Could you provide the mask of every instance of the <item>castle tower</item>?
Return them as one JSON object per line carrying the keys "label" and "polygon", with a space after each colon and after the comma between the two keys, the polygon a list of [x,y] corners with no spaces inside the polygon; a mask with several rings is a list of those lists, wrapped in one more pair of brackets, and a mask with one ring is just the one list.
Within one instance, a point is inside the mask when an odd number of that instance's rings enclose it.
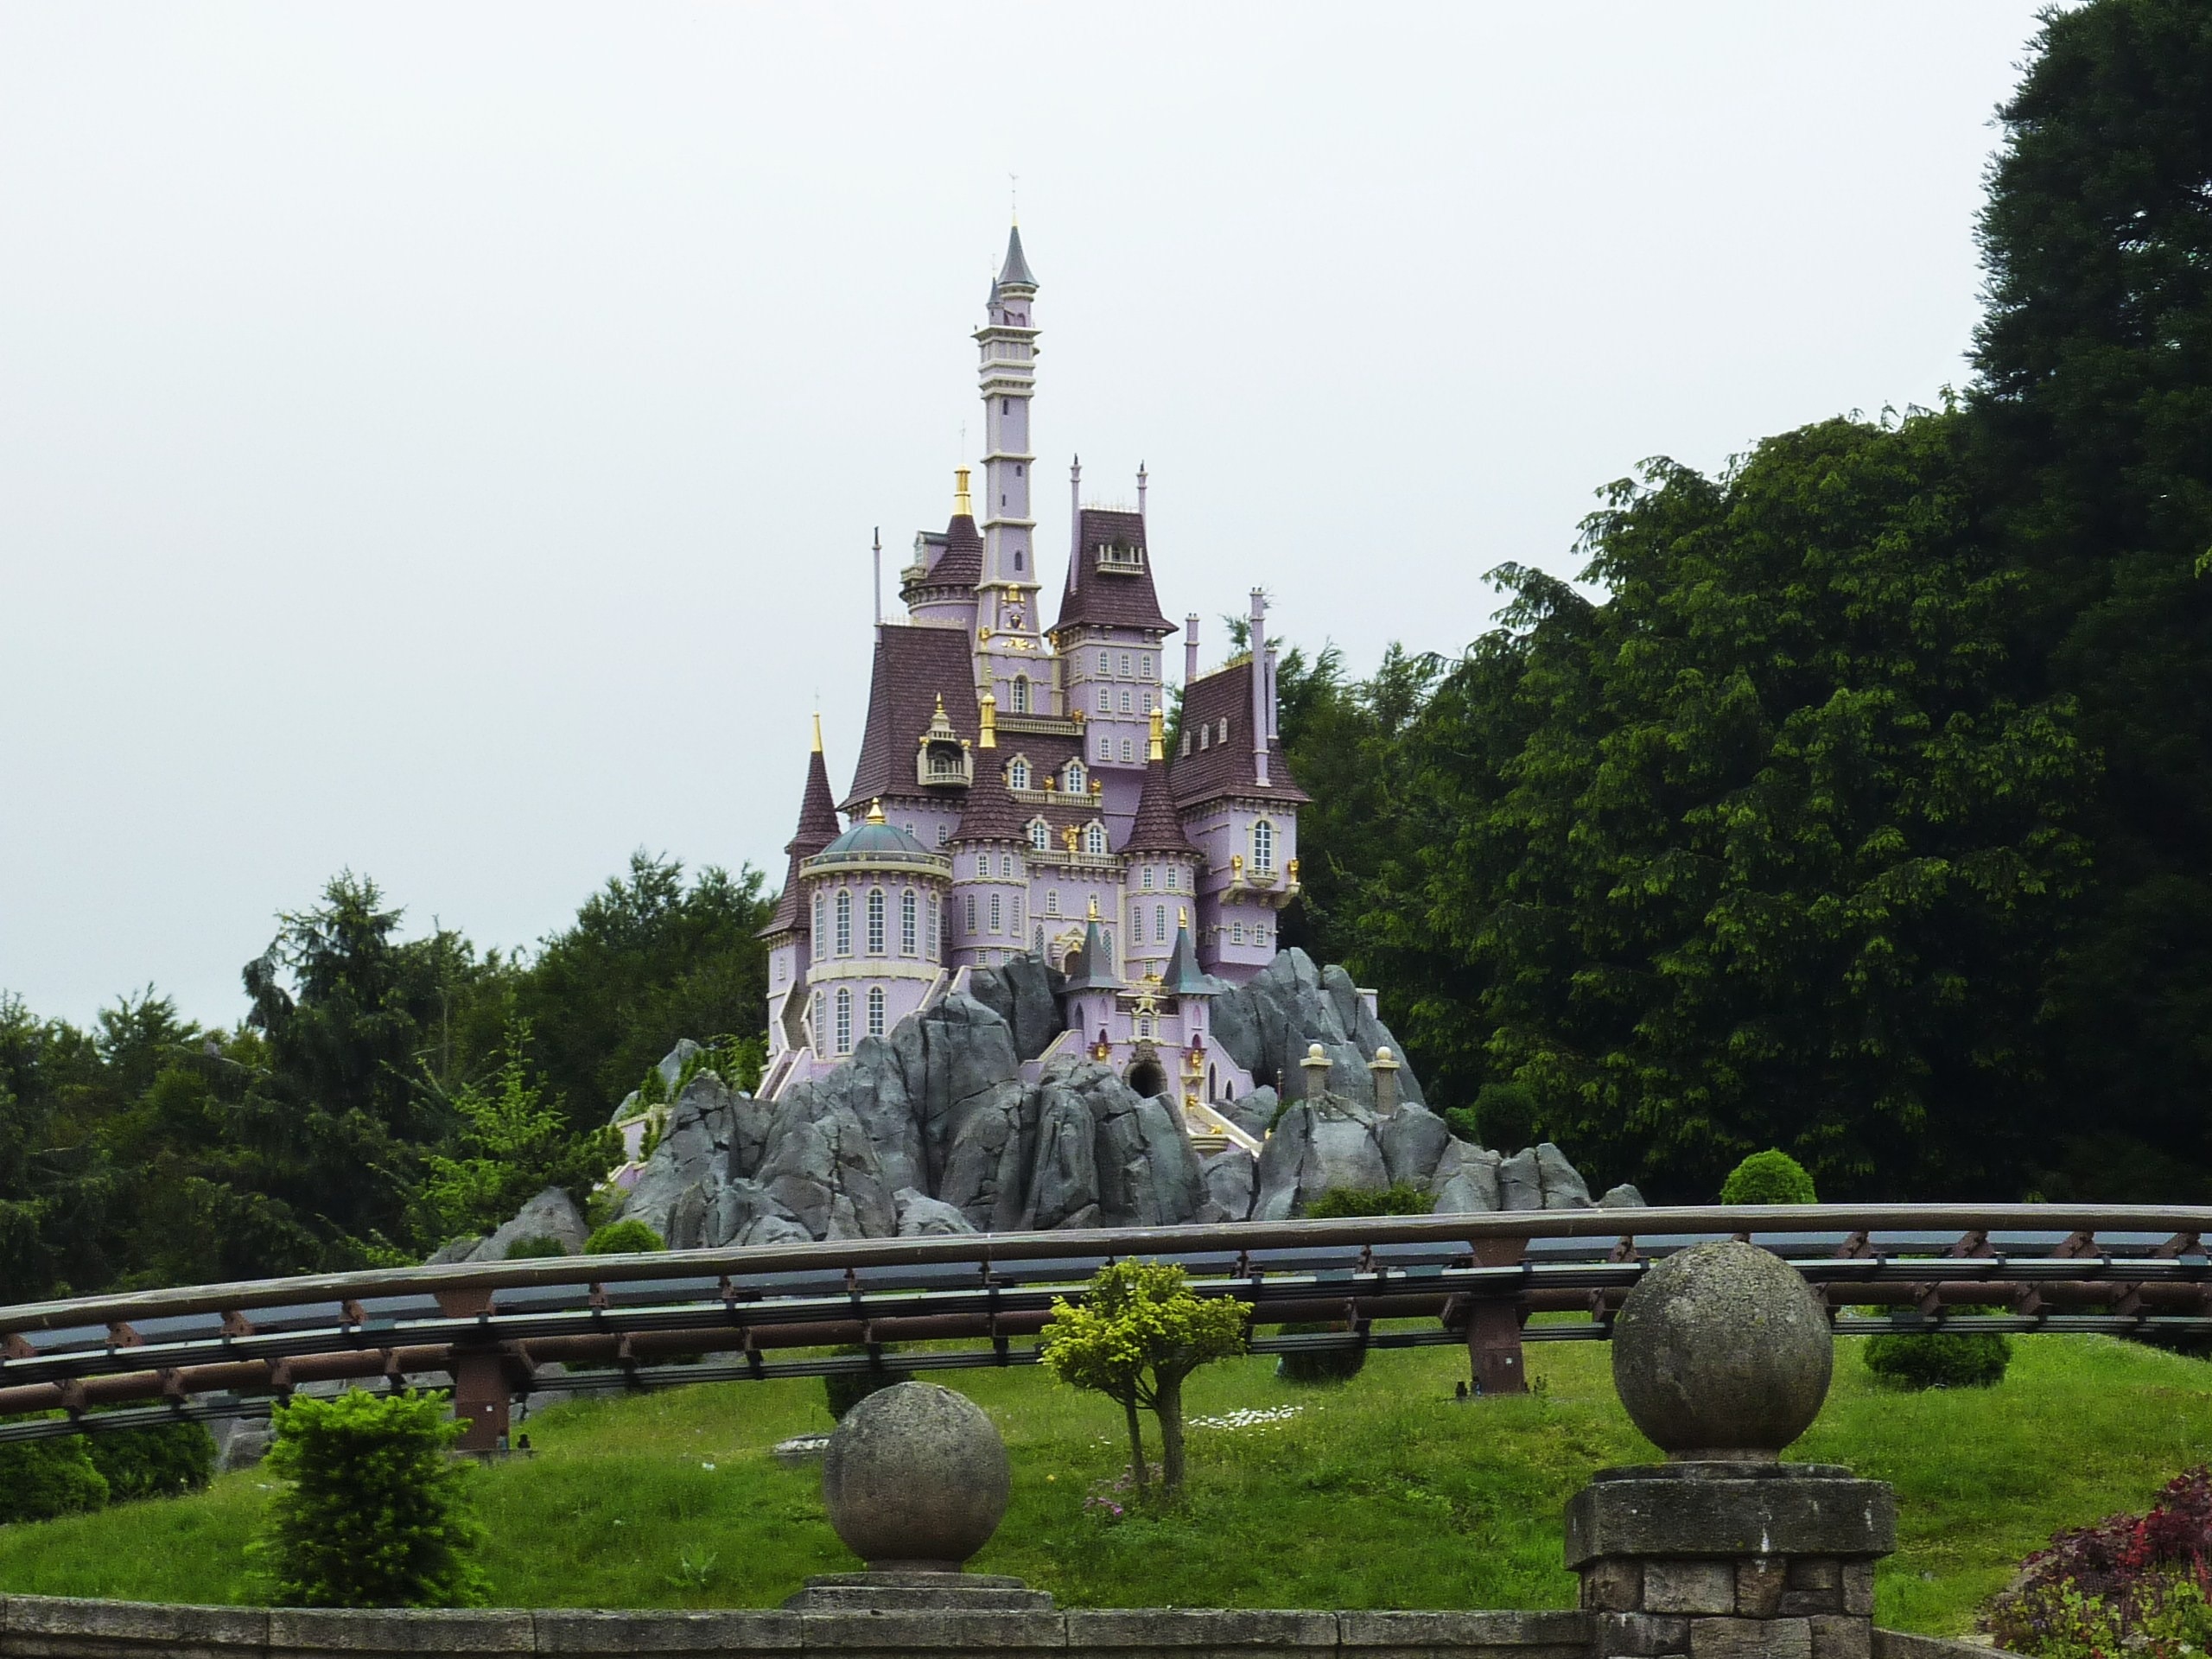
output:
{"label": "castle tower", "polygon": [[805,861],[822,852],[839,834],[840,823],[828,780],[819,715],[814,717],[812,746],[796,832],[785,849],[788,858],[787,875],[776,911],[759,935],[768,945],[770,1065],[791,1051],[807,1046],[804,1020],[809,950],[810,917],[805,905],[801,876]]}
{"label": "castle tower", "polygon": [[1066,710],[1084,722],[1085,757],[1104,782],[1109,816],[1125,825],[1135,811],[1146,767],[1151,715],[1164,709],[1165,658],[1162,641],[1174,629],[1160,610],[1154,582],[1146,518],[1142,512],[1078,505],[1074,509],[1069,569],[1052,637],[1061,658]]}
{"label": "castle tower", "polygon": [[[1030,404],[1034,391],[1035,329],[1031,311],[1038,285],[1026,262],[1017,225],[1011,232],[1004,264],[990,294],[988,323],[974,334],[979,347],[979,383],[985,410],[984,475],[980,523],[983,544],[975,623],[978,691],[990,691],[1010,709],[1046,698],[1050,675],[1043,668],[1031,498]],[[1017,678],[1028,683],[1018,695],[1014,688]],[[1051,712],[1033,706],[1019,712]]]}
{"label": "castle tower", "polygon": [[1125,960],[1131,977],[1165,976],[1178,935],[1169,925],[1194,903],[1199,855],[1185,833],[1175,803],[1164,752],[1164,712],[1155,709],[1150,718],[1147,766],[1134,823],[1121,850],[1124,858]]}
{"label": "castle tower", "polygon": [[1025,934],[1030,886],[1028,855],[1031,850],[1023,816],[1008,791],[1004,775],[1005,757],[996,742],[995,699],[987,691],[980,697],[981,732],[975,753],[974,774],[950,849],[952,863],[950,966],[994,967],[1032,948]]}
{"label": "castle tower", "polygon": [[843,831],[799,866],[798,877],[807,910],[809,997],[806,1020],[814,1059],[822,1065],[842,1063],[864,1037],[887,1035],[898,1021],[919,1009],[944,958],[939,921],[951,862],[888,820],[877,802],[861,822]]}

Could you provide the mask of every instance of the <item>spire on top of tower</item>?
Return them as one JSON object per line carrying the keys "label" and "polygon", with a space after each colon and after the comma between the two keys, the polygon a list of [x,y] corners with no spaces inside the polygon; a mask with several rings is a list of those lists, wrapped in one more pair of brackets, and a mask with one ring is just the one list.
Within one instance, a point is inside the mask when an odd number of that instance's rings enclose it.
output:
{"label": "spire on top of tower", "polygon": [[1018,223],[1011,227],[1006,258],[997,281],[1000,287],[1021,286],[1034,290],[1039,285],[1026,262]]}

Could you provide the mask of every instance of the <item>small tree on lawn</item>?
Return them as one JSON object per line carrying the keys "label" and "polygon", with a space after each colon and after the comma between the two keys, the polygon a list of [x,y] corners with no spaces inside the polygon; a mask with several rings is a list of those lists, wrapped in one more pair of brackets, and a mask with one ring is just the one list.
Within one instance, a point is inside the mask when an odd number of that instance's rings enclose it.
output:
{"label": "small tree on lawn", "polygon": [[275,1438],[264,1465],[286,1481],[250,1552],[268,1599],[280,1605],[317,1607],[448,1607],[476,1605],[484,1599],[484,1576],[471,1557],[486,1534],[469,1510],[464,1486],[474,1471],[447,1456],[461,1425],[447,1421],[440,1399],[423,1395],[384,1395],[355,1390],[330,1399],[297,1398],[275,1414]]}
{"label": "small tree on lawn", "polygon": [[1158,1420],[1161,1444],[1163,1487],[1171,1494],[1181,1490],[1185,1469],[1181,1391],[1183,1380],[1201,1365],[1246,1351],[1248,1310],[1234,1300],[1204,1300],[1192,1294],[1181,1266],[1133,1260],[1109,1265],[1094,1275],[1081,1305],[1057,1298],[1039,1347],[1041,1362],[1062,1382],[1103,1394],[1122,1404],[1130,1440],[1133,1477],[1141,1493],[1148,1481],[1139,1409],[1151,1409]]}

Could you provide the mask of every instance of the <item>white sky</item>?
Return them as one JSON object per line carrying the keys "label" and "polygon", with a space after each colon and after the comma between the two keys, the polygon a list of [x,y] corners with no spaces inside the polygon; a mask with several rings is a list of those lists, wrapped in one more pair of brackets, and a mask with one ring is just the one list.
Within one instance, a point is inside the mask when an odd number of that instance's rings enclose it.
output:
{"label": "white sky", "polygon": [[0,986],[72,1020],[150,980],[207,1021],[243,1013],[237,969],[341,867],[372,874],[422,927],[435,914],[488,945],[538,939],[641,845],[700,863],[782,865],[817,693],[840,785],[853,763],[868,681],[870,528],[895,570],[918,527],[942,528],[963,433],[980,449],[971,330],[1003,245],[1011,171],[1039,294],[1039,546],[1065,546],[1065,467],[1078,449],[1094,496],[1124,496],[1145,460],[1164,608],[1205,615],[1212,660],[1222,614],[1263,582],[1290,639],[1336,639],[1363,671],[1388,641],[1455,651],[1497,607],[1481,573],[1507,559],[1565,571],[1592,490],[1656,453],[1710,468],[1764,434],[1961,385],[1979,282],[1972,232],[1993,126],[2035,24],[2029,0],[1781,4],[730,6],[0,3]]}

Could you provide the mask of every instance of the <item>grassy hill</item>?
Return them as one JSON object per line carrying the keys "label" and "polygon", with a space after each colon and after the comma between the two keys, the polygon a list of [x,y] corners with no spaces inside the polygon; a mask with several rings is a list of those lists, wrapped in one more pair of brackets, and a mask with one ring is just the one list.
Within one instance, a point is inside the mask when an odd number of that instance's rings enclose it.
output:
{"label": "grassy hill", "polygon": [[[1574,1582],[1560,1565],[1560,1507],[1594,1468],[1652,1456],[1617,1405],[1603,1344],[1532,1344],[1529,1398],[1457,1404],[1451,1396],[1465,1357],[1453,1349],[1382,1353],[1348,1386],[1290,1388],[1260,1358],[1217,1366],[1192,1381],[1191,1501],[1177,1514],[1113,1516],[1085,1501],[1122,1470],[1118,1410],[1057,1387],[1034,1369],[938,1374],[985,1406],[1007,1438],[1015,1471],[1013,1509],[976,1569],[1020,1574],[1071,1605],[1532,1607],[1572,1605]],[[1997,1390],[1911,1395],[1877,1389],[1852,1338],[1839,1343],[1836,1384],[1821,1419],[1792,1456],[1846,1464],[1898,1487],[1903,1544],[1878,1576],[1878,1618],[1889,1626],[1945,1634],[1969,1629],[1977,1606],[2052,1529],[2141,1506],[2170,1475],[2212,1454],[2212,1366],[2104,1338],[2048,1337],[2019,1341],[2011,1374]],[[809,1573],[855,1567],[822,1517],[817,1471],[780,1468],[766,1451],[779,1438],[830,1426],[818,1382],[728,1384],[562,1405],[528,1421],[538,1455],[486,1471],[479,1484],[495,1600],[519,1605],[690,1606],[775,1605]],[[238,1599],[241,1554],[270,1488],[248,1470],[192,1498],[149,1502],[59,1522],[0,1529],[0,1591],[212,1602]],[[1240,1422],[1230,1413],[1295,1413]]]}

